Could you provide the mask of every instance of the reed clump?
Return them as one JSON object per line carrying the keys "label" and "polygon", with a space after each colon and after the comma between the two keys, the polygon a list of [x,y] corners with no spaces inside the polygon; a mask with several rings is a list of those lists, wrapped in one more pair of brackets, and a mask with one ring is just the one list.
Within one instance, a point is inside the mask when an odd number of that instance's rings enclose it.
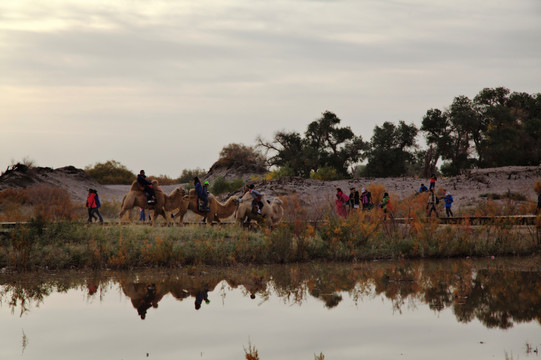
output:
{"label": "reed clump", "polygon": [[317,228],[308,223],[302,231],[292,223],[282,223],[274,230],[252,231],[236,226],[218,227],[206,227],[195,225],[180,227],[156,227],[136,225],[119,226],[85,226],[71,222],[52,223],[37,219],[13,229],[0,244],[0,266],[22,270],[39,268],[58,269],[81,268],[99,268],[124,269],[146,267],[175,267],[202,264],[228,266],[243,263],[259,264],[301,262],[315,260],[338,261],[356,261],[388,258],[435,258],[502,255],[528,255],[539,252],[538,232],[532,226],[531,233],[516,230],[511,224],[501,223],[477,227],[473,227],[466,222],[457,226],[443,226],[434,221],[424,221],[420,217],[406,224],[400,224],[384,219],[381,211],[365,213],[360,212],[345,219],[330,216],[328,220]]}
{"label": "reed clump", "polygon": [[76,212],[76,208],[72,202],[69,194],[66,190],[56,187],[45,185],[37,185],[23,189],[7,189],[0,192],[0,221],[27,221],[33,218],[40,218],[50,221],[75,220],[79,216],[80,212]]}

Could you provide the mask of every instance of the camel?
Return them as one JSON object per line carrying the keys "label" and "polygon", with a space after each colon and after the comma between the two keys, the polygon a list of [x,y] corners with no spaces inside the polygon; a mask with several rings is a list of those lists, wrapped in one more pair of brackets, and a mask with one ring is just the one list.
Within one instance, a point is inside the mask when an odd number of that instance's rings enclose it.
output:
{"label": "camel", "polygon": [[[179,209],[180,211],[173,216],[175,217],[179,216],[181,222],[187,211],[190,210],[198,215],[203,216],[203,222],[209,223],[213,221],[220,223],[221,219],[225,219],[233,215],[237,208],[239,200],[237,196],[232,196],[224,203],[219,202],[212,193],[208,196],[210,212],[201,212],[199,209],[197,197],[194,189],[191,189],[187,197],[188,204],[187,209]],[[208,219],[210,214],[210,220]]]}
{"label": "camel", "polygon": [[252,204],[253,198],[250,193],[246,193],[241,199],[236,215],[236,219],[242,224],[249,224],[254,219],[258,224],[262,222],[267,224],[269,227],[273,227],[280,222],[283,216],[283,206],[282,208],[283,201],[278,198],[274,198],[272,202],[264,199],[264,194],[261,200],[264,204],[260,215],[252,213]]}
{"label": "camel", "polygon": [[153,205],[148,205],[146,196],[135,180],[132,184],[130,190],[123,198],[121,205],[121,210],[119,214],[119,221],[127,211],[129,214],[130,222],[133,222],[130,210],[135,207],[141,207],[139,208],[154,210],[154,215],[152,218],[152,225],[155,225],[155,221],[158,215],[164,216],[167,224],[169,219],[165,216],[164,207],[166,196],[159,187],[157,181],[153,180],[152,182],[156,197],[156,203]]}
{"label": "camel", "polygon": [[[179,209],[179,213],[186,213],[188,208],[188,198],[186,190],[179,186],[179,187],[175,189],[169,194],[165,196],[165,200],[163,210],[159,215],[161,215],[168,220],[169,216],[168,215],[171,211]],[[182,225],[182,219],[183,218],[179,217],[179,225]]]}

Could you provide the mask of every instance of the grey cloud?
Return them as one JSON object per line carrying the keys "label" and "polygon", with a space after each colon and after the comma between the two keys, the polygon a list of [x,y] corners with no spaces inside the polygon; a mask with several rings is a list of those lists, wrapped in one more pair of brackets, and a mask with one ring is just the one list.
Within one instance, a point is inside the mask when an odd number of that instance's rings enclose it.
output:
{"label": "grey cloud", "polygon": [[[539,6],[536,1],[503,1],[489,4],[479,0],[442,3],[411,1],[306,1],[258,1],[214,3],[213,7],[204,6],[204,2],[181,2],[113,3],[99,8],[95,4],[67,2],[53,9],[42,1],[29,8],[21,7],[20,14],[25,19],[60,19],[66,25],[46,31],[25,31],[5,25],[17,18],[0,9],[0,85],[15,90],[0,99],[0,122],[10,117],[31,121],[38,113],[40,124],[48,122],[49,128],[65,126],[73,133],[87,128],[81,124],[95,124],[106,134],[118,134],[123,127],[130,126],[130,136],[117,136],[104,153],[112,153],[118,148],[131,149],[134,138],[145,138],[148,123],[167,130],[166,136],[183,140],[175,149],[196,147],[183,130],[193,124],[211,128],[217,133],[208,135],[217,148],[205,151],[203,167],[216,158],[221,146],[231,142],[248,141],[259,135],[269,138],[275,130],[282,128],[301,131],[324,110],[334,111],[347,125],[356,124],[367,140],[374,126],[384,121],[419,121],[427,108],[448,106],[457,95],[473,96],[484,87],[507,86],[520,91],[539,91],[537,79],[541,65]],[[131,151],[118,152],[118,161],[136,163],[138,159],[129,160]],[[13,104],[9,99],[16,99],[18,104],[33,103],[32,109]],[[163,10],[151,12],[144,9],[161,5]],[[187,156],[179,161],[185,163],[197,161]],[[7,154],[17,158],[32,154]],[[248,124],[251,129],[238,134]],[[54,138],[59,145],[66,139]]]}

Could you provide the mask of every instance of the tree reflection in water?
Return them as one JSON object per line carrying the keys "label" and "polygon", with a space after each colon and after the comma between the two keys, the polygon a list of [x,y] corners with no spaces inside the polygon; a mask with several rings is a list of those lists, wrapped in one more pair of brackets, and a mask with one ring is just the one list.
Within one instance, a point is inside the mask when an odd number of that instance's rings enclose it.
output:
{"label": "tree reflection in water", "polygon": [[272,295],[280,297],[284,303],[302,304],[308,297],[318,298],[328,309],[338,306],[346,294],[356,302],[368,297],[383,296],[391,300],[395,310],[400,312],[407,303],[417,307],[425,304],[436,313],[451,307],[458,321],[466,323],[478,318],[486,327],[510,328],[515,323],[536,321],[541,323],[541,286],[540,257],[526,259],[413,261],[377,262],[350,264],[305,264],[225,268],[193,267],[183,270],[104,273],[4,274],[0,280],[0,306],[8,305],[13,312],[18,309],[21,315],[45,301],[46,297],[55,292],[64,292],[72,288],[86,289],[89,299],[100,298],[104,292],[118,284],[141,318],[145,319],[149,309],[157,309],[160,301],[167,293],[179,301],[193,299],[195,310],[202,309],[202,303],[209,304],[211,295],[221,292],[217,287],[221,282],[222,287],[242,288],[245,295],[265,302]]}

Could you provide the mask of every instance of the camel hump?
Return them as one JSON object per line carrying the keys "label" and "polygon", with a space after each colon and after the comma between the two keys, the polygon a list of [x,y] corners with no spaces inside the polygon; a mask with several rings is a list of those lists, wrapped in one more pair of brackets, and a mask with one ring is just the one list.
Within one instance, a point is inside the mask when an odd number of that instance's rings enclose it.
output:
{"label": "camel hump", "polygon": [[143,190],[139,185],[137,181],[136,180],[132,182],[130,189],[130,191],[141,191]]}

